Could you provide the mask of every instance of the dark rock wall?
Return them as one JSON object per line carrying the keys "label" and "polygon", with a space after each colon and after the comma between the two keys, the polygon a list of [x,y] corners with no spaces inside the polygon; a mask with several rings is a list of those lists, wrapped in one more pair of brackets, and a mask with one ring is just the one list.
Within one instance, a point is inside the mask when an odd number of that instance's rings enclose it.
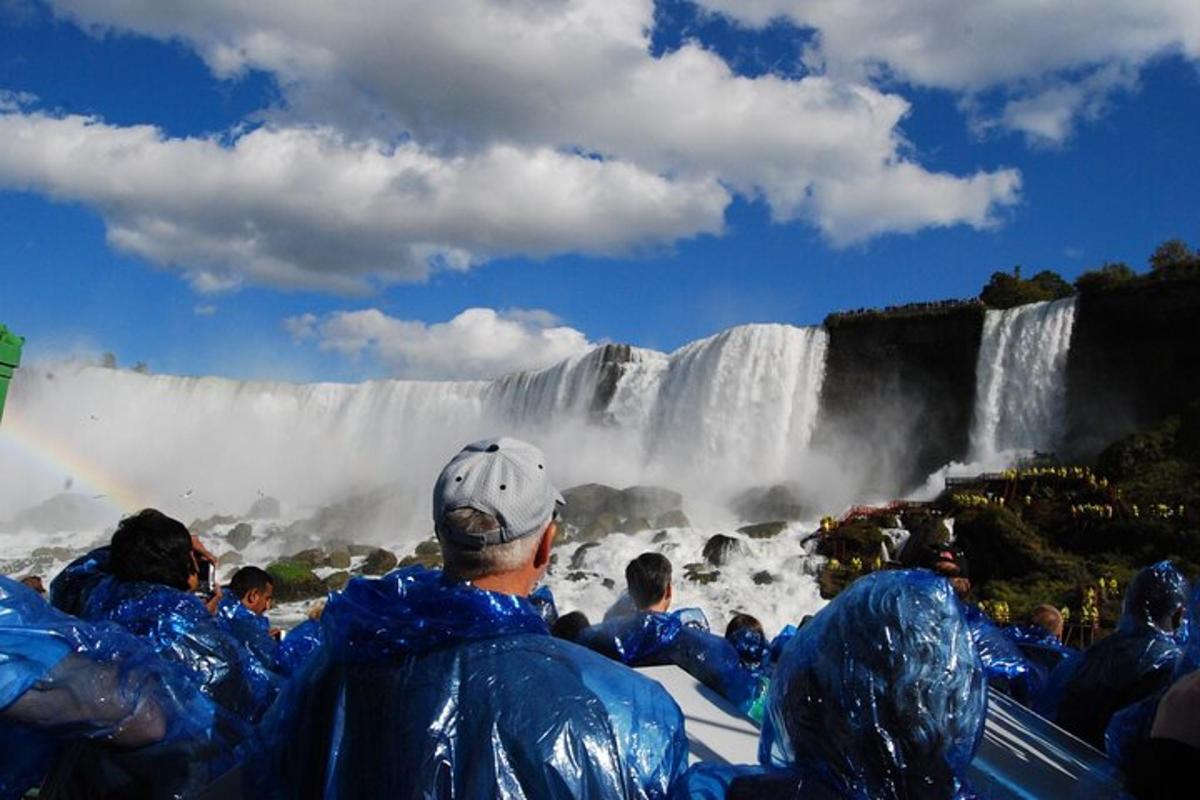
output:
{"label": "dark rock wall", "polygon": [[1079,297],[1068,365],[1068,419],[1063,454],[1075,459],[1090,459],[1111,442],[1135,430],[1143,429],[1200,396],[1200,280],[1177,280],[1085,293]]}
{"label": "dark rock wall", "polygon": [[912,317],[881,318],[876,316],[840,319],[831,326],[820,412],[813,444],[829,453],[849,471],[860,476],[866,489],[890,495],[918,486],[931,472],[953,460],[961,460],[968,451],[975,390],[975,368],[982,331],[983,309],[979,306],[963,306]]}

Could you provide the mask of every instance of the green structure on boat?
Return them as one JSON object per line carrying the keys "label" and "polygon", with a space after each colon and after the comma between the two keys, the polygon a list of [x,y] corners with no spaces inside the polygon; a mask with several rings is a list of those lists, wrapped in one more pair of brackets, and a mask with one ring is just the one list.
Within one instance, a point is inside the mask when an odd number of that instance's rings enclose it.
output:
{"label": "green structure on boat", "polygon": [[2,419],[9,385],[15,369],[19,366],[22,348],[25,340],[9,331],[6,326],[0,324],[0,419]]}

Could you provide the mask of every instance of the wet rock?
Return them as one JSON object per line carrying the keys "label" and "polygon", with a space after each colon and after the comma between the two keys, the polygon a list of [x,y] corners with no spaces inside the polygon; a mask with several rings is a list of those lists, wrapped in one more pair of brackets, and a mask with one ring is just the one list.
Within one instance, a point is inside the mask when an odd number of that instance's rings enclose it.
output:
{"label": "wet rock", "polygon": [[633,517],[628,520],[624,526],[625,531],[631,533],[635,533],[649,530],[657,526],[649,519],[645,517]]}
{"label": "wet rock", "polygon": [[735,556],[745,552],[745,545],[741,540],[722,534],[715,534],[705,543],[702,553],[706,561],[713,566],[724,566]]}
{"label": "wet rock", "polygon": [[737,515],[748,522],[755,523],[776,520],[797,520],[812,517],[811,510],[797,489],[786,484],[779,484],[769,487],[756,487],[743,492],[734,499],[732,507]]}
{"label": "wet rock", "polygon": [[357,544],[348,544],[347,549],[352,557],[364,557],[370,555],[376,548],[377,546]]}
{"label": "wet rock", "polygon": [[654,535],[651,541],[652,544],[659,544],[668,541],[669,535],[666,530],[661,530]]}
{"label": "wet rock", "polygon": [[599,546],[597,542],[590,542],[580,545],[574,552],[568,565],[570,570],[579,570],[586,566],[588,558],[589,551]]}
{"label": "wet rock", "polygon": [[289,560],[312,568],[324,566],[326,561],[326,553],[320,548],[309,548],[298,552],[292,555]]}
{"label": "wet rock", "polygon": [[284,603],[323,597],[327,592],[325,583],[319,578],[308,565],[291,560],[280,560],[268,566],[267,571],[271,576],[274,583],[274,594],[277,602]]}
{"label": "wet rock", "polygon": [[218,565],[222,567],[229,566],[241,566],[244,562],[244,558],[241,553],[234,551],[228,551],[221,554],[218,559]]}
{"label": "wet rock", "polygon": [[562,510],[563,520],[582,529],[587,527],[599,516],[606,513],[616,514],[619,518],[624,515],[625,501],[621,490],[600,483],[591,483],[569,488],[562,493],[567,505]]}
{"label": "wet rock", "polygon": [[754,573],[752,579],[755,585],[768,585],[773,584],[775,579],[770,572],[764,570]]}
{"label": "wet rock", "polygon": [[399,567],[418,565],[431,569],[439,569],[443,567],[442,551],[439,543],[435,540],[428,540],[418,543],[412,555],[406,556],[399,561]]}
{"label": "wet rock", "polygon": [[238,522],[238,518],[233,516],[225,515],[215,515],[206,519],[193,521],[189,528],[190,533],[203,535],[210,532],[215,528],[219,526],[228,525]]}
{"label": "wet rock", "polygon": [[324,580],[325,585],[328,591],[339,591],[343,589],[350,579],[350,573],[347,571],[338,571],[327,576]]}
{"label": "wet rock", "polygon": [[738,532],[744,534],[750,538],[755,539],[766,539],[773,538],[787,528],[788,523],[784,521],[773,521],[748,525],[738,528]]}
{"label": "wet rock", "polygon": [[74,551],[69,548],[61,547],[39,547],[32,550],[31,557],[35,560],[39,560],[64,561],[72,559],[75,555]]}
{"label": "wet rock", "polygon": [[398,559],[396,555],[387,549],[381,548],[376,548],[367,556],[362,568],[363,575],[382,575],[394,569],[398,564]]}
{"label": "wet rock", "polygon": [[621,494],[625,504],[623,514],[628,517],[642,517],[653,518],[671,511],[679,510],[682,506],[683,499],[681,494],[672,490],[656,486],[632,486],[623,490]]}
{"label": "wet rock", "polygon": [[349,550],[345,547],[336,549],[330,551],[324,561],[324,566],[342,570],[350,569],[351,561],[351,555]]}
{"label": "wet rock", "polygon": [[579,541],[588,542],[598,542],[612,533],[620,531],[624,528],[622,519],[618,514],[606,512],[600,515],[591,523],[580,531],[577,536]]}
{"label": "wet rock", "polygon": [[615,582],[612,578],[604,577],[601,582],[603,586],[607,589],[611,589],[615,588]]}
{"label": "wet rock", "polygon": [[654,518],[654,527],[673,528],[690,528],[691,524],[689,519],[685,513],[679,509],[675,509],[659,515]]}
{"label": "wet rock", "polygon": [[245,516],[252,519],[277,519],[281,514],[281,505],[278,499],[268,496],[263,496],[256,499],[247,512]]}
{"label": "wet rock", "polygon": [[244,550],[250,543],[252,539],[253,528],[249,523],[243,522],[239,522],[226,534],[226,539],[230,546],[239,551]]}
{"label": "wet rock", "polygon": [[684,577],[690,581],[702,585],[706,585],[714,582],[720,578],[720,571],[710,568],[707,564],[700,562],[695,562],[684,565]]}

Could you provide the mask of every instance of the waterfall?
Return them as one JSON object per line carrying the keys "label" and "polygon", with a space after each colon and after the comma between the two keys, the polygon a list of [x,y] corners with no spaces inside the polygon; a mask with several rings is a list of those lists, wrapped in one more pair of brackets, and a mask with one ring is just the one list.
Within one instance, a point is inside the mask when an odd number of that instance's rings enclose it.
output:
{"label": "waterfall", "polygon": [[152,375],[91,367],[25,368],[13,387],[0,440],[0,500],[12,513],[55,494],[69,478],[80,491],[115,502],[124,510],[153,504],[186,520],[242,510],[261,494],[277,497],[294,510],[319,506],[353,491],[386,484],[411,497],[413,527],[427,526],[427,492],[440,466],[466,441],[503,432],[526,437],[543,445],[561,486],[593,480],[622,485],[646,481],[707,491],[785,480],[807,447],[816,416],[827,338],[823,329],[750,324],[667,353],[611,344],[538,371],[518,373],[492,381],[437,382],[390,380],[352,384],[293,384]]}
{"label": "waterfall", "polygon": [[1005,310],[986,312],[976,371],[976,398],[971,440],[971,461],[986,462],[1000,452],[1016,450],[1054,450],[1059,444],[1063,431],[1066,397],[1065,373],[1075,315],[1075,302],[1073,298],[1029,304]]}

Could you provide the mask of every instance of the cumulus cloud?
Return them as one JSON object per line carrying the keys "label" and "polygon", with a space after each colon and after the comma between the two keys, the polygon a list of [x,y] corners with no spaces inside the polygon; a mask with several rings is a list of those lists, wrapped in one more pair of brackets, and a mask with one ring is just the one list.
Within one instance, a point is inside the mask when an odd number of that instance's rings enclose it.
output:
{"label": "cumulus cloud", "polygon": [[170,139],[151,127],[119,128],[76,117],[57,119],[26,110],[2,120],[0,134],[23,136],[19,154],[0,155],[0,185],[17,186],[96,206],[108,222],[112,245],[163,265],[181,268],[201,291],[227,289],[242,281],[354,291],[380,281],[421,280],[432,268],[463,269],[498,255],[544,256],[567,251],[618,255],[722,230],[723,213],[735,194],[765,200],[775,221],[814,224],[836,243],[941,225],[992,226],[1018,198],[1019,176],[1007,168],[957,175],[923,168],[899,131],[910,105],[901,96],[833,75],[739,77],[722,58],[692,42],[656,58],[651,52],[652,0],[444,0],[438,3],[349,0],[340,4],[220,0],[199,6],[183,0],[52,0],[56,13],[89,30],[130,32],[190,44],[218,77],[235,77],[253,68],[275,76],[284,99],[257,130],[219,139]]}
{"label": "cumulus cloud", "polygon": [[594,346],[582,332],[561,324],[560,320],[548,311],[517,309],[498,311],[487,308],[469,308],[446,322],[430,324],[394,318],[375,308],[354,311],[335,312],[322,317],[306,314],[284,319],[283,326],[299,342],[316,342],[319,349],[370,360],[383,366],[392,376],[416,379],[489,379],[513,372],[542,368],[583,353]]}
{"label": "cumulus cloud", "polygon": [[351,140],[327,128],[256,129],[225,145],[213,138],[169,139],[152,126],[115,127],[86,117],[15,113],[0,116],[0,187],[32,190],[97,207],[107,220],[109,241],[117,248],[162,265],[181,268],[199,291],[227,290],[245,279],[261,284],[352,292],[366,290],[372,281],[421,280],[432,266],[460,270],[483,258],[512,254],[542,256],[569,250],[614,254],[721,229],[728,193],[713,179],[664,178],[626,162],[591,159],[549,150],[497,145],[470,154],[443,156],[410,142],[397,145]]}
{"label": "cumulus cloud", "polygon": [[1061,141],[1069,135],[1076,120],[1098,114],[1111,91],[1130,88],[1132,77],[1153,58],[1176,53],[1193,60],[1200,58],[1200,5],[1191,0],[1092,0],[1084,5],[1028,0],[900,0],[883,4],[869,0],[698,0],[702,5],[756,27],[780,17],[817,32],[804,57],[808,66],[823,73],[852,79],[895,78],[917,85],[940,88],[971,95],[999,88],[1009,95],[993,122],[1021,131],[1040,142]]}

